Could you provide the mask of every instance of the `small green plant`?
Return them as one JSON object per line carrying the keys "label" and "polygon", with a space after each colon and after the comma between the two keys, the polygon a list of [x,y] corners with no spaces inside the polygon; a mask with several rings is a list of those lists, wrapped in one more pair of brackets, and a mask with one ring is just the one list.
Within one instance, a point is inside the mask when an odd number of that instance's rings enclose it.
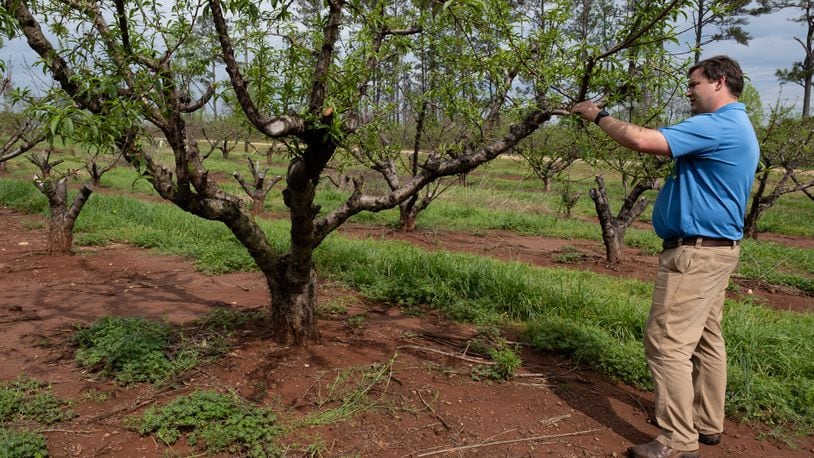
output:
{"label": "small green plant", "polygon": [[156,382],[166,379],[173,371],[173,363],[165,354],[169,348],[171,329],[168,325],[139,318],[103,317],[90,327],[78,331],[73,338],[78,348],[74,356],[79,365],[94,371],[105,377],[112,377],[122,383],[147,382]]}
{"label": "small green plant", "polygon": [[317,436],[311,443],[304,447],[303,452],[303,456],[310,458],[321,458],[325,456],[328,451],[328,449],[324,441],[321,437]]}
{"label": "small green plant", "polygon": [[354,331],[358,331],[364,328],[366,324],[367,318],[366,314],[360,314],[358,315],[354,315],[347,318],[346,322],[349,327]]}
{"label": "small green plant", "polygon": [[478,365],[473,367],[471,374],[472,378],[477,381],[484,380],[509,380],[514,376],[521,365],[523,361],[515,350],[507,347],[500,349],[491,349],[490,356],[494,363],[490,365]]}
{"label": "small green plant", "polygon": [[575,247],[571,246],[564,246],[557,255],[552,258],[555,263],[561,263],[565,264],[583,262],[586,256]]}
{"label": "small green plant", "polygon": [[224,309],[215,309],[212,313],[177,330],[166,324],[139,318],[103,317],[90,327],[79,329],[72,340],[77,347],[75,358],[80,366],[99,373],[103,377],[110,377],[123,384],[140,382],[161,383],[193,367],[202,361],[227,353],[230,347],[223,334],[230,335],[234,329],[262,318],[262,312],[257,310],[235,311]]}
{"label": "small green plant", "polygon": [[70,419],[75,415],[68,409],[69,403],[54,396],[47,384],[25,377],[19,377],[18,379],[0,385],[0,421],[7,422],[21,419],[34,421],[46,424],[51,424]]}
{"label": "small green plant", "polygon": [[280,456],[282,452],[276,443],[277,437],[284,431],[271,411],[250,405],[234,396],[210,391],[197,391],[188,396],[179,397],[164,407],[151,407],[140,417],[135,417],[128,420],[128,426],[143,435],[154,434],[162,441],[169,445],[173,444],[184,435],[190,447],[200,446],[207,453],[224,453],[255,458]]}
{"label": "small green plant", "polygon": [[44,458],[48,456],[48,452],[45,437],[41,434],[25,431],[12,430],[4,428],[0,428],[0,456],[4,458]]}
{"label": "small green plant", "polygon": [[101,391],[94,389],[83,392],[81,399],[96,402],[103,402],[107,400],[111,397],[109,393]]}
{"label": "small green plant", "polygon": [[340,301],[333,300],[319,306],[318,309],[319,313],[323,315],[332,316],[345,315],[348,313],[348,309],[346,305]]}
{"label": "small green plant", "polygon": [[467,342],[467,351],[482,356],[488,356],[494,364],[474,366],[472,370],[472,378],[476,380],[507,380],[512,378],[523,362],[515,349],[510,347],[497,325],[479,327],[475,336]]}

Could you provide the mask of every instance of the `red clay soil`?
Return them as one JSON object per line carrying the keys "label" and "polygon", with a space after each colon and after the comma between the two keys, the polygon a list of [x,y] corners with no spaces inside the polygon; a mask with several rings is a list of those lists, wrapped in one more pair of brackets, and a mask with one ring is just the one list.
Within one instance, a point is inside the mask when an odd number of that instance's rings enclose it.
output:
{"label": "red clay soil", "polygon": [[[320,427],[302,428],[285,439],[288,456],[305,456],[304,446],[319,442],[325,446],[322,456],[405,457],[531,457],[624,456],[627,447],[650,439],[658,430],[648,420],[652,412],[652,394],[611,382],[554,356],[524,351],[520,376],[503,383],[477,382],[470,376],[475,363],[462,357],[468,339],[474,335],[473,327],[447,322],[430,311],[412,317],[396,306],[368,301],[340,285],[322,282],[319,291],[320,304],[340,303],[348,308],[348,314],[320,318],[321,343],[302,349],[277,346],[264,333],[247,330],[239,346],[219,361],[193,371],[172,387],[160,391],[146,384],[126,387],[99,380],[75,366],[67,340],[75,324],[88,324],[105,315],[146,317],[180,324],[201,316],[214,307],[262,308],[269,298],[260,273],[208,276],[196,273],[190,260],[156,254],[124,245],[79,249],[73,256],[47,256],[43,229],[29,229],[36,218],[0,209],[0,380],[9,381],[23,374],[51,384],[56,395],[73,400],[74,420],[43,428],[52,457],[154,457],[195,455],[182,439],[171,449],[151,437],[142,437],[124,427],[124,419],[196,389],[232,391],[260,405],[273,406],[290,419],[310,414],[342,369],[392,363],[392,373],[370,393],[375,406],[347,420]],[[482,238],[461,234],[419,232],[407,234],[357,228],[344,231],[362,236],[406,239],[431,249],[465,249],[486,255],[547,265],[567,244],[585,254],[585,261],[565,267],[590,269],[609,274],[649,279],[655,267],[655,257],[636,254],[610,269],[601,262],[601,246],[587,242],[554,240],[497,233]],[[801,457],[814,455],[814,437],[801,438],[794,447],[770,439],[750,425],[728,422],[721,445],[700,447],[704,457]],[[811,312],[813,298],[775,293],[768,305]],[[361,326],[349,326],[349,316],[362,315]]]}

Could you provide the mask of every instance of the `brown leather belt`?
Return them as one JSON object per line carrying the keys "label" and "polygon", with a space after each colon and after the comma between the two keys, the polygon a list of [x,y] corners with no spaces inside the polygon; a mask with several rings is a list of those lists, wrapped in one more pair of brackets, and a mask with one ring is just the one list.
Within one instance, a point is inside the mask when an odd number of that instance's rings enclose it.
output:
{"label": "brown leather belt", "polygon": [[723,247],[727,246],[732,247],[737,246],[740,242],[737,240],[724,239],[720,238],[694,237],[683,238],[679,237],[663,241],[662,246],[663,250],[672,249],[682,245],[694,245],[708,247]]}

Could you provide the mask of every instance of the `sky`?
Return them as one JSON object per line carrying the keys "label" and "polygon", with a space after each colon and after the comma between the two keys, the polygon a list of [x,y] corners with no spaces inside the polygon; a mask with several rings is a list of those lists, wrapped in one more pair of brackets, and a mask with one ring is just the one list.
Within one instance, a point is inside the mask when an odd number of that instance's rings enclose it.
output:
{"label": "sky", "polygon": [[804,56],[803,47],[793,39],[796,37],[804,41],[806,32],[806,24],[790,21],[789,18],[801,16],[801,9],[792,9],[769,15],[749,19],[750,23],[744,27],[753,37],[748,46],[740,45],[733,41],[720,42],[707,45],[702,54],[702,58],[725,53],[739,62],[750,84],[756,88],[760,94],[764,109],[768,109],[780,99],[782,105],[794,105],[799,111],[802,106],[803,87],[793,83],[787,83],[781,86],[774,73],[778,69],[789,69],[795,61],[802,61]]}
{"label": "sky", "polygon": [[[733,41],[713,43],[705,47],[702,58],[724,53],[738,61],[749,81],[760,93],[764,109],[768,109],[780,100],[783,105],[793,105],[799,110],[802,105],[802,87],[791,82],[781,86],[775,76],[775,70],[782,68],[790,68],[794,61],[803,61],[803,48],[794,38],[804,39],[806,31],[805,24],[788,20],[802,14],[800,9],[790,9],[774,14],[751,18],[749,23],[745,28],[753,37],[748,46],[739,45]],[[24,80],[40,80],[39,87],[48,87],[48,78],[43,76],[40,68],[27,69],[36,60],[34,55],[23,41],[19,39],[4,43],[0,51],[0,58],[11,64],[14,81],[18,85]],[[688,35],[681,43],[687,49],[691,39]]]}

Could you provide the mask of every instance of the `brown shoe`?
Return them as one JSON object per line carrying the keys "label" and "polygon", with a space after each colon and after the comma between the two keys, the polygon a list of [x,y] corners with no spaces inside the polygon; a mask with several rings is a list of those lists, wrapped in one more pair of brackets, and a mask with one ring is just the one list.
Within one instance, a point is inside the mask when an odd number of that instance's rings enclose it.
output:
{"label": "brown shoe", "polygon": [[720,443],[721,439],[721,434],[719,433],[707,434],[699,433],[698,442],[707,445],[716,445]]}
{"label": "brown shoe", "polygon": [[655,440],[647,443],[634,446],[628,449],[629,455],[633,458],[668,458],[672,457],[683,458],[699,458],[699,454],[698,451],[682,451],[673,449]]}

